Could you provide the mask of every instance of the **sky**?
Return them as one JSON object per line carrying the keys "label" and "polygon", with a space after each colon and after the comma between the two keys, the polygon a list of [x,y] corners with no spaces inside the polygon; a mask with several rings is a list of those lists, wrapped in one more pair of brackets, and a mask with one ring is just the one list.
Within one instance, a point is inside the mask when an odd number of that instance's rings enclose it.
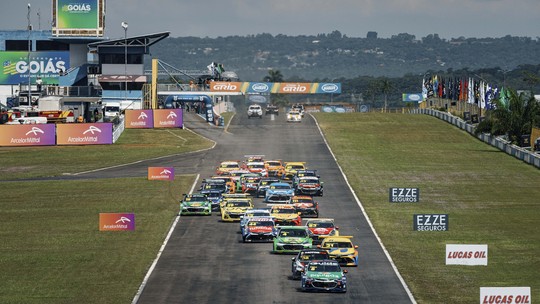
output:
{"label": "sky", "polygon": [[[379,38],[390,38],[401,33],[413,34],[418,40],[431,34],[438,34],[440,38],[448,40],[454,38],[498,38],[506,35],[535,38],[540,37],[540,0],[267,0],[106,0],[105,37],[112,39],[123,38],[125,33],[120,24],[124,21],[128,23],[127,37],[166,32],[170,32],[170,37],[210,37],[243,36],[267,33],[274,35],[282,34],[290,36],[327,34],[336,30],[349,37],[359,37],[364,38],[369,31],[377,32]],[[31,23],[35,29],[50,30],[52,18],[52,0],[0,0],[0,30],[24,30],[27,25],[27,4],[31,3]]]}

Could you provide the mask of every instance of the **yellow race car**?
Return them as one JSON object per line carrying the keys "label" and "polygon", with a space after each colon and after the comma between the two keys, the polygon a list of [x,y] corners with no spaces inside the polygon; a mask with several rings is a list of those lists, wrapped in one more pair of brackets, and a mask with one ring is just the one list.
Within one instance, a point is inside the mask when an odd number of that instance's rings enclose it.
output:
{"label": "yellow race car", "polygon": [[298,170],[305,170],[307,169],[306,164],[305,162],[286,162],[283,168],[278,172],[278,176],[282,178],[280,179],[287,180],[292,180],[292,179]]}
{"label": "yellow race car", "polygon": [[276,225],[285,226],[301,226],[302,220],[299,213],[293,205],[287,204],[277,204],[271,206],[271,215],[275,220]]}
{"label": "yellow race car", "polygon": [[322,249],[327,250],[331,259],[335,259],[342,266],[358,266],[358,246],[353,244],[351,240],[354,237],[350,236],[322,236],[322,235],[318,237],[323,240],[319,247]]}
{"label": "yellow race car", "polygon": [[221,220],[225,222],[239,222],[246,211],[253,209],[254,206],[250,198],[231,198],[226,200],[221,209]]}
{"label": "yellow race car", "polygon": [[231,171],[240,170],[242,166],[241,162],[240,161],[236,161],[230,160],[232,161],[225,161],[221,162],[219,166],[216,169],[216,175],[222,175],[226,173]]}
{"label": "yellow race car", "polygon": [[284,168],[283,164],[281,160],[269,160],[264,162],[268,176],[277,176],[280,171],[284,169]]}

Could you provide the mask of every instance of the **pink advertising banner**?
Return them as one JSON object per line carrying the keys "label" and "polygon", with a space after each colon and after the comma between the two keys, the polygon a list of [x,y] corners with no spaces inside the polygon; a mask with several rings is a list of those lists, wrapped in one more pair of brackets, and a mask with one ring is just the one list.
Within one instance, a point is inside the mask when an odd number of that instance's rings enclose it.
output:
{"label": "pink advertising banner", "polygon": [[118,231],[135,230],[135,215],[132,213],[99,213],[99,231]]}
{"label": "pink advertising banner", "polygon": [[163,180],[170,181],[174,180],[175,174],[174,168],[172,167],[148,167],[148,180]]}
{"label": "pink advertising banner", "polygon": [[183,113],[182,109],[159,109],[154,111],[154,128],[183,128]]}
{"label": "pink advertising banner", "polygon": [[125,110],[125,128],[153,128],[154,126],[153,118],[154,118],[152,110]]}
{"label": "pink advertising banner", "polygon": [[57,145],[85,145],[108,144],[112,144],[112,123],[71,123],[69,124],[57,124]]}
{"label": "pink advertising banner", "polygon": [[55,134],[55,124],[27,124],[23,125],[0,125],[0,146],[36,146],[55,145],[56,141]]}

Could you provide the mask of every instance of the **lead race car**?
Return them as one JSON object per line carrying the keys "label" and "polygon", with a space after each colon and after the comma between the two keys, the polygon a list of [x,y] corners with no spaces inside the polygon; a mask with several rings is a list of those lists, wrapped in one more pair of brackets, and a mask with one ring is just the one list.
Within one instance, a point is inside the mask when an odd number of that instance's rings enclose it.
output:
{"label": "lead race car", "polygon": [[314,176],[305,176],[300,178],[299,178],[297,183],[296,186],[295,193],[297,194],[310,195],[323,196],[323,183],[318,177]]}
{"label": "lead race car", "polygon": [[345,293],[347,290],[346,270],[342,270],[338,262],[334,260],[315,260],[317,261],[312,261],[306,266],[301,278],[301,285],[302,291],[314,291],[337,292]]}

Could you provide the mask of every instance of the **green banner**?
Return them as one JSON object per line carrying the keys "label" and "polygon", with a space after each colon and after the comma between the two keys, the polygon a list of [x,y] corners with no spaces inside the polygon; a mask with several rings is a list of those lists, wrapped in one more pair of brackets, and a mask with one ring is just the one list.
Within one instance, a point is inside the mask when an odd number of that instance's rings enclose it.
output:
{"label": "green banner", "polygon": [[0,85],[6,85],[27,84],[29,76],[33,85],[37,77],[41,77],[44,84],[58,84],[58,78],[61,72],[69,69],[69,51],[62,51],[60,52],[31,52],[29,57],[27,52],[0,52],[0,61],[2,64],[0,67]]}
{"label": "green banner", "polygon": [[57,0],[57,23],[56,28],[61,29],[98,29],[98,21],[99,13],[98,0]]}

